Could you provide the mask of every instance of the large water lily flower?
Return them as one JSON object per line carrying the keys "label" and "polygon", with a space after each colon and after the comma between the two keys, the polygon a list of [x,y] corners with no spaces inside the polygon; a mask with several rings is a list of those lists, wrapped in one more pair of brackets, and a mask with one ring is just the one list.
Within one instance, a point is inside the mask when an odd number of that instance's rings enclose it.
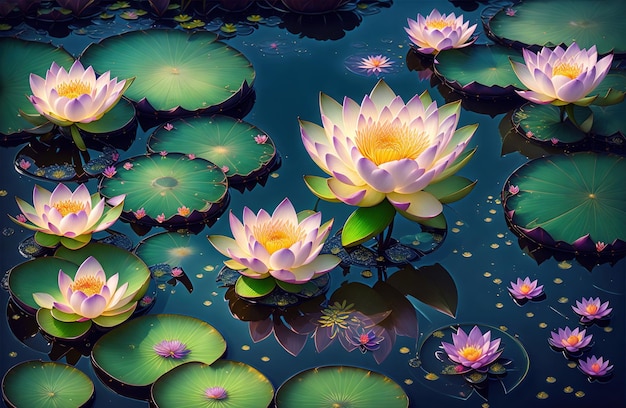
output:
{"label": "large water lily flower", "polygon": [[499,349],[500,345],[501,339],[491,340],[491,331],[487,331],[484,335],[478,326],[474,326],[468,335],[459,327],[456,333],[452,334],[453,343],[442,342],[441,346],[450,360],[464,367],[481,371],[499,358],[503,350]]}
{"label": "large water lily flower", "polygon": [[80,61],[76,59],[69,71],[53,62],[46,74],[45,79],[35,74],[30,74],[30,86],[33,94],[28,98],[38,112],[49,121],[61,127],[70,127],[74,140],[78,147],[85,151],[84,146],[77,127],[100,119],[117,104],[125,91],[132,84],[132,79],[120,80],[116,78],[111,79],[109,70],[97,78],[93,67],[84,68]]}
{"label": "large water lily flower", "polygon": [[463,15],[456,16],[454,13],[447,14],[442,14],[435,8],[427,17],[417,14],[417,20],[407,19],[409,27],[404,27],[410,39],[420,53],[427,54],[436,54],[443,50],[466,47],[474,43],[477,37],[470,39],[476,27],[476,24],[469,26],[469,22],[463,20]]}
{"label": "large water lily flower", "polygon": [[326,254],[319,255],[332,226],[332,220],[321,225],[321,213],[314,213],[300,220],[291,202],[286,197],[276,208],[272,215],[262,209],[256,214],[246,206],[243,210],[243,223],[231,212],[229,216],[230,226],[234,239],[226,236],[212,235],[207,238],[220,253],[232,259],[224,262],[227,267],[239,271],[242,275],[255,279],[264,279],[270,277],[280,281],[297,284],[305,283],[329,271],[339,264],[340,259],[334,255]]}
{"label": "large water lily flower", "polygon": [[91,320],[100,326],[107,327],[121,323],[118,317],[123,315],[123,320],[127,319],[137,307],[137,301],[132,301],[137,292],[128,293],[128,281],[118,287],[119,276],[117,272],[108,279],[101,265],[95,258],[90,256],[80,265],[73,279],[63,271],[59,269],[58,282],[60,297],[56,298],[47,293],[33,293],[34,300],[41,308],[52,309],[52,316],[64,322],[80,322]]}
{"label": "large water lily flower", "polygon": [[578,327],[572,330],[568,327],[564,328],[559,328],[557,332],[552,332],[551,336],[548,340],[549,344],[557,349],[561,349],[570,353],[577,353],[588,346],[591,342],[593,335],[586,335],[586,329],[580,330]]}
{"label": "large water lily flower", "polygon": [[473,153],[462,155],[476,129],[476,124],[457,129],[460,111],[460,102],[454,102],[438,107],[427,92],[415,96],[406,103],[381,79],[369,95],[365,95],[361,105],[349,98],[344,98],[343,105],[322,93],[320,99],[320,108],[323,127],[300,120],[302,141],[307,151],[316,164],[331,177],[326,179],[310,176],[304,178],[312,192],[320,198],[330,201],[340,201],[353,206],[372,207],[386,203],[409,219],[420,221],[437,216],[444,210],[442,204],[458,200],[470,192],[474,182],[458,177],[450,177],[466,164]]}
{"label": "large water lily flower", "polygon": [[588,49],[581,49],[575,42],[565,49],[559,46],[553,50],[544,46],[537,54],[523,48],[524,64],[511,60],[512,67],[518,78],[529,90],[517,91],[519,95],[532,102],[540,104],[546,104],[550,103],[559,106],[574,104],[584,106],[591,104],[598,96],[590,94],[606,76],[611,66],[613,55],[609,54],[599,60],[595,45]]}
{"label": "large water lily flower", "polygon": [[35,185],[33,192],[33,206],[16,196],[16,203],[22,212],[22,216],[17,218],[9,217],[15,222],[25,228],[36,231],[35,238],[38,243],[43,246],[52,247],[61,244],[71,249],[77,249],[84,246],[90,241],[92,234],[110,227],[119,217],[122,211],[125,195],[115,196],[107,201],[111,208],[105,206],[105,199],[101,197],[99,193],[90,194],[86,186],[82,184],[73,191],[61,183],[51,192],[42,187]]}

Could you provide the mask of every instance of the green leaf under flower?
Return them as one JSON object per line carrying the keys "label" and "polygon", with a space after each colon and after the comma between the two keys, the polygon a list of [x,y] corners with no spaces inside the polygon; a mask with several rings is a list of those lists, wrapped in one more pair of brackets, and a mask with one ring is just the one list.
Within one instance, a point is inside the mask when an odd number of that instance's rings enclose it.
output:
{"label": "green leaf under flower", "polygon": [[331,202],[341,202],[337,199],[328,186],[327,182],[327,178],[316,176],[304,176],[305,183],[314,195],[323,200]]}
{"label": "green leaf under flower", "polygon": [[39,327],[48,334],[55,338],[70,339],[76,339],[87,333],[92,325],[91,319],[84,322],[64,322],[56,319],[52,314],[50,309],[44,309],[42,308],[37,311],[36,317]]}
{"label": "green leaf under flower", "polygon": [[255,279],[242,275],[238,279],[235,285],[235,292],[240,296],[246,298],[259,298],[268,295],[276,287],[276,281],[272,276],[264,279]]}
{"label": "green leaf under flower", "polygon": [[383,200],[382,202],[372,207],[359,207],[350,215],[344,225],[341,236],[341,241],[343,246],[348,247],[358,245],[374,237],[380,233],[391,224],[396,213],[395,209],[387,200]]}
{"label": "green leaf under flower", "polygon": [[439,182],[428,185],[424,190],[432,194],[443,204],[451,203],[462,199],[472,191],[477,182],[478,181],[473,181],[461,176],[451,176]]}
{"label": "green leaf under flower", "polygon": [[40,245],[44,247],[48,247],[51,248],[55,247],[60,243],[61,237],[54,235],[48,234],[38,231],[35,234],[35,241]]}

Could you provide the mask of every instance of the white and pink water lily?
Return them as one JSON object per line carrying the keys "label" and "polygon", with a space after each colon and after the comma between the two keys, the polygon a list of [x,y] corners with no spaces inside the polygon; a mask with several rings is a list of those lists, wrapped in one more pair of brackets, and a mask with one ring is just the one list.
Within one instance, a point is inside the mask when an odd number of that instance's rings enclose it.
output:
{"label": "white and pink water lily", "polygon": [[71,249],[76,249],[85,245],[90,241],[92,233],[109,228],[119,217],[122,211],[125,195],[116,196],[108,200],[109,208],[105,203],[105,199],[101,197],[99,193],[90,194],[86,186],[82,184],[73,192],[65,185],[60,182],[52,192],[36,184],[33,191],[33,201],[32,205],[17,197],[16,201],[26,221],[21,221],[17,218],[9,217],[15,222],[25,228],[36,231],[35,238],[40,245],[47,246],[56,246],[59,242]]}
{"label": "white and pink water lily", "polygon": [[361,105],[346,96],[341,104],[323,93],[320,98],[320,108],[323,127],[306,121],[300,121],[302,141],[307,151],[316,164],[331,177],[321,181],[305,177],[308,186],[318,197],[330,201],[340,201],[353,206],[364,207],[373,207],[386,200],[400,213],[410,219],[418,220],[438,216],[443,210],[442,201],[448,202],[436,193],[425,191],[432,184],[443,182],[467,163],[472,154],[461,156],[478,126],[470,125],[457,129],[460,112],[460,102],[455,102],[439,106],[432,100],[427,92],[415,96],[406,103],[381,79],[369,95],[365,95]]}
{"label": "white and pink water lily", "polygon": [[285,198],[276,208],[271,215],[262,209],[256,214],[246,206],[243,211],[243,223],[231,212],[229,216],[230,226],[234,239],[226,236],[212,235],[207,238],[220,253],[232,259],[224,262],[227,267],[239,271],[242,275],[255,279],[263,279],[271,277],[280,281],[297,284],[305,283],[329,271],[339,264],[340,259],[334,255],[320,253],[332,226],[332,219],[321,225],[322,213],[316,212],[300,220],[291,202]]}
{"label": "white and pink water lily", "polygon": [[405,31],[407,32],[412,43],[417,47],[417,51],[424,54],[436,54],[444,50],[467,47],[476,41],[476,37],[470,39],[476,28],[476,24],[469,26],[469,21],[464,21],[463,14],[457,17],[453,12],[447,15],[441,13],[435,8],[427,17],[417,14],[417,20],[407,19],[409,27],[405,27]]}
{"label": "white and pink water lily", "polygon": [[53,317],[64,322],[81,322],[90,320],[99,325],[107,327],[121,323],[120,318],[127,319],[134,312],[138,302],[133,300],[137,292],[128,292],[128,282],[119,285],[119,274],[115,273],[107,279],[106,275],[101,265],[95,258],[90,256],[80,265],[73,279],[63,271],[59,269],[58,282],[60,296],[55,297],[47,293],[33,293],[34,300],[42,308],[51,309]]}
{"label": "white and pink water lily", "polygon": [[523,97],[532,102],[540,104],[553,104],[559,106],[570,104],[586,106],[592,103],[599,95],[590,95],[606,76],[611,66],[613,55],[609,54],[599,60],[595,45],[588,49],[581,49],[574,41],[569,47],[565,48],[560,46],[553,49],[544,46],[538,53],[523,49],[524,64],[511,60],[512,67],[518,78],[528,90],[516,92]]}

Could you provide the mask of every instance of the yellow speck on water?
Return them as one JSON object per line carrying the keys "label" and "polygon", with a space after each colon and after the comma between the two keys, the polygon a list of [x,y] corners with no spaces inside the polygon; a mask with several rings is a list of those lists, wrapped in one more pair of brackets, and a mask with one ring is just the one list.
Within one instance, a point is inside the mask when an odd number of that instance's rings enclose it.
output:
{"label": "yellow speck on water", "polygon": [[537,393],[536,397],[539,399],[547,399],[549,396],[547,392],[542,391],[538,393]]}
{"label": "yellow speck on water", "polygon": [[373,275],[372,271],[368,269],[361,271],[361,276],[365,278],[371,278]]}
{"label": "yellow speck on water", "polygon": [[562,269],[566,270],[571,268],[572,266],[572,264],[565,260],[560,262],[556,265],[561,269]]}
{"label": "yellow speck on water", "polygon": [[271,173],[270,176],[271,177],[275,179],[279,177],[279,174],[277,173]]}
{"label": "yellow speck on water", "polygon": [[487,199],[488,201],[493,200],[494,197],[492,195],[488,195],[490,196],[487,196]]}
{"label": "yellow speck on water", "polygon": [[205,300],[203,303],[204,306],[210,306],[212,305],[212,301],[208,300]]}
{"label": "yellow speck on water", "polygon": [[502,305],[504,304],[499,302],[495,304],[495,307],[499,309],[503,308],[504,305]]}
{"label": "yellow speck on water", "polygon": [[331,253],[334,255],[338,254],[341,250],[341,249],[337,247],[333,247],[332,249],[331,247]]}
{"label": "yellow speck on water", "polygon": [[413,384],[413,380],[411,379],[405,379],[404,382],[406,385],[409,385]]}
{"label": "yellow speck on water", "polygon": [[162,284],[157,285],[157,288],[160,290],[164,290],[166,289],[166,285],[164,283],[160,283]]}
{"label": "yellow speck on water", "polygon": [[508,332],[508,327],[502,325],[498,327],[500,328],[499,329],[506,332],[507,330]]}
{"label": "yellow speck on water", "polygon": [[243,351],[248,351],[250,350],[250,346],[248,345],[242,345],[241,348]]}
{"label": "yellow speck on water", "polygon": [[401,347],[399,350],[400,353],[403,354],[408,354],[410,351],[411,350],[407,347]]}
{"label": "yellow speck on water", "polygon": [[17,356],[17,352],[13,351],[8,353],[9,357],[12,357],[13,358]]}
{"label": "yellow speck on water", "polygon": [[261,356],[261,361],[266,362],[270,361],[270,358],[267,356],[263,356],[262,358]]}
{"label": "yellow speck on water", "polygon": [[454,227],[450,230],[454,233],[457,233],[461,231],[459,230],[461,229]]}
{"label": "yellow speck on water", "polygon": [[18,320],[20,319],[20,315],[18,314],[14,314],[11,316],[12,320]]}
{"label": "yellow speck on water", "polygon": [[489,408],[490,406],[489,404],[485,402],[485,404],[484,402],[481,406],[481,408]]}
{"label": "yellow speck on water", "polygon": [[443,338],[445,335],[443,331],[439,330],[436,331],[432,333],[433,337],[439,338]]}
{"label": "yellow speck on water", "polygon": [[5,190],[3,189],[1,190],[0,191],[0,197],[3,197],[7,195],[9,193]]}
{"label": "yellow speck on water", "polygon": [[489,246],[493,249],[495,249],[499,248],[499,244],[495,243],[493,243]]}
{"label": "yellow speck on water", "polygon": [[212,292],[211,293],[212,296],[217,296],[218,294],[218,293],[214,291]]}
{"label": "yellow speck on water", "polygon": [[563,281],[562,279],[557,277],[558,278],[556,278],[552,281],[556,284],[560,284],[564,282]]}
{"label": "yellow speck on water", "polygon": [[490,209],[489,212],[491,214],[496,214],[497,211],[494,209]]}
{"label": "yellow speck on water", "polygon": [[527,315],[526,316],[530,318],[534,317],[534,313],[530,312],[529,312],[525,314]]}
{"label": "yellow speck on water", "polygon": [[585,393],[582,391],[577,391],[574,395],[579,398],[581,398],[585,396]]}
{"label": "yellow speck on water", "polygon": [[203,269],[208,272],[210,272],[214,270],[216,268],[212,265],[208,265],[203,268]]}
{"label": "yellow speck on water", "polygon": [[196,278],[201,279],[202,279],[204,275],[202,273],[198,273],[197,275],[196,273]]}
{"label": "yellow speck on water", "polygon": [[505,244],[508,246],[512,245],[512,241],[508,240],[504,242],[506,243]]}
{"label": "yellow speck on water", "polygon": [[499,278],[495,278],[494,280],[493,278],[493,283],[495,284],[499,284],[498,285],[502,283],[502,280]]}
{"label": "yellow speck on water", "polygon": [[438,377],[435,373],[430,372],[425,375],[424,378],[430,381],[434,381],[438,379],[439,379],[439,375]]}
{"label": "yellow speck on water", "polygon": [[494,202],[494,203],[499,205],[500,203],[501,205],[501,200],[500,199],[496,199]]}
{"label": "yellow speck on water", "polygon": [[564,387],[563,391],[568,394],[573,392],[574,391],[573,387],[569,386],[565,386],[567,387]]}
{"label": "yellow speck on water", "polygon": [[609,333],[613,331],[613,328],[609,326],[603,328],[604,332]]}
{"label": "yellow speck on water", "polygon": [[567,366],[572,369],[577,367],[577,363],[573,361],[571,361],[567,363]]}
{"label": "yellow speck on water", "polygon": [[489,277],[493,276],[492,275],[491,273],[487,271],[488,272],[484,272],[483,276],[488,278]]}
{"label": "yellow speck on water", "polygon": [[488,217],[484,218],[484,221],[488,223],[491,222],[492,222],[492,218],[491,217]]}
{"label": "yellow speck on water", "polygon": [[549,383],[554,383],[556,382],[556,378],[551,376],[550,376],[546,378],[546,382]]}
{"label": "yellow speck on water", "polygon": [[462,256],[466,258],[472,257],[472,253],[468,251],[466,251],[462,253]]}
{"label": "yellow speck on water", "polygon": [[545,328],[547,327],[547,323],[543,322],[542,322],[537,325],[541,328]]}
{"label": "yellow speck on water", "polygon": [[569,299],[566,297],[560,297],[557,301],[560,303],[564,304],[568,302]]}
{"label": "yellow speck on water", "polygon": [[463,226],[464,224],[464,222],[459,220],[454,223],[458,226]]}
{"label": "yellow speck on water", "polygon": [[502,233],[498,233],[496,236],[499,238],[503,238],[504,236],[504,234]]}

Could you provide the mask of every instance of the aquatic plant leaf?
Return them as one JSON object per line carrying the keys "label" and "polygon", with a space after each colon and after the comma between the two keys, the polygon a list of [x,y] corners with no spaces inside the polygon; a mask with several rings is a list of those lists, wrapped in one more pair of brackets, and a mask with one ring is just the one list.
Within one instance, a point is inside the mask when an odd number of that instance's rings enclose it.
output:
{"label": "aquatic plant leaf", "polygon": [[[226,346],[225,340],[217,330],[203,321],[187,316],[167,314],[141,316],[113,329],[104,335],[95,343],[91,356],[93,365],[113,380],[132,387],[144,387],[150,385],[161,375],[182,364],[193,361],[211,364],[224,353]],[[181,358],[170,358],[162,357],[154,351],[153,347],[164,340],[179,340],[190,352]]]}
{"label": "aquatic plant leaf", "polygon": [[455,317],[458,303],[458,293],[456,285],[452,277],[449,273],[440,263],[429,266],[424,266],[416,269],[411,265],[405,266],[388,277],[387,283],[405,295],[409,295],[441,312],[454,318]]}
{"label": "aquatic plant leaf", "polygon": [[69,365],[56,362],[45,362],[38,360],[29,360],[16,365],[9,369],[2,380],[2,390],[3,396],[8,405],[12,407],[38,407],[45,408],[68,407],[85,407],[92,400],[94,393],[94,384],[88,376],[78,369]]}
{"label": "aquatic plant leaf", "polygon": [[329,302],[330,304],[337,303],[341,304],[344,303],[353,305],[353,309],[371,318],[375,325],[387,317],[391,312],[391,306],[386,299],[369,286],[359,282],[350,282],[336,289],[331,296]]}
{"label": "aquatic plant leaf", "polygon": [[[559,107],[550,104],[542,105],[530,103],[526,103],[514,111],[512,118],[513,125],[518,133],[531,139],[552,144],[558,143],[571,144],[581,142],[586,138],[586,134],[578,128],[569,120],[562,121]],[[586,109],[582,107],[575,107],[574,111],[578,113],[577,117],[583,117],[582,112]]]}
{"label": "aquatic plant leaf", "polygon": [[322,406],[353,406],[363,408],[407,408],[409,403],[408,397],[401,387],[391,379],[379,373],[361,368],[348,366],[322,366],[301,372],[288,379],[278,388],[275,399],[276,407],[281,408],[299,407],[304,408],[316,408]]}
{"label": "aquatic plant leaf", "polygon": [[301,352],[307,342],[308,336],[307,334],[296,333],[284,324],[279,318],[275,317],[273,320],[274,324],[273,329],[275,338],[281,346],[291,355],[296,356]]}
{"label": "aquatic plant leaf", "polygon": [[379,281],[374,285],[373,289],[391,305],[391,314],[379,324],[389,330],[394,330],[396,334],[417,339],[418,335],[418,325],[417,312],[415,308],[407,298],[398,290],[386,282]]}
{"label": "aquatic plant leaf", "polygon": [[305,183],[312,193],[321,199],[331,202],[340,202],[340,200],[336,198],[328,186],[326,178],[321,177],[317,176],[312,176],[308,175],[304,177]]}
{"label": "aquatic plant leaf", "polygon": [[83,322],[66,322],[56,319],[52,314],[50,309],[41,308],[37,311],[36,316],[37,322],[40,328],[49,335],[55,338],[70,340],[77,339],[86,334],[92,326],[91,320]]}
{"label": "aquatic plant leaf", "polygon": [[138,243],[134,253],[148,265],[167,264],[173,267],[179,266],[183,266],[189,262],[190,267],[192,262],[189,258],[197,259],[197,257],[201,255],[202,249],[196,242],[192,240],[193,235],[188,233],[168,232],[163,232],[147,237]]}
{"label": "aquatic plant leaf", "polygon": [[268,295],[276,286],[276,280],[272,277],[261,279],[254,279],[241,275],[238,279],[235,285],[235,290],[238,295],[247,298],[256,298]]}
{"label": "aquatic plant leaf", "polygon": [[[151,389],[151,399],[156,407],[167,407],[182,406],[190,408],[221,407],[225,408],[254,407],[268,407],[274,395],[274,389],[270,381],[259,371],[251,366],[241,362],[226,360],[219,360],[210,365],[198,363],[190,363],[177,367],[161,377],[154,383]],[[212,387],[221,387],[226,393],[226,397],[222,399],[209,399],[206,395],[206,389]]]}
{"label": "aquatic plant leaf", "polygon": [[432,194],[443,204],[451,203],[462,199],[472,191],[477,182],[478,181],[473,181],[461,176],[451,176],[436,183],[429,184],[424,190]]}
{"label": "aquatic plant leaf", "polygon": [[396,212],[395,208],[385,199],[374,207],[359,207],[349,216],[344,225],[341,235],[341,242],[343,246],[348,247],[360,244],[374,237],[383,231],[392,222]]}
{"label": "aquatic plant leaf", "polygon": [[136,121],[135,117],[136,113],[135,109],[132,103],[125,98],[122,98],[116,105],[101,118],[98,120],[87,123],[77,123],[76,126],[89,134],[97,136],[115,132],[132,125]]}

